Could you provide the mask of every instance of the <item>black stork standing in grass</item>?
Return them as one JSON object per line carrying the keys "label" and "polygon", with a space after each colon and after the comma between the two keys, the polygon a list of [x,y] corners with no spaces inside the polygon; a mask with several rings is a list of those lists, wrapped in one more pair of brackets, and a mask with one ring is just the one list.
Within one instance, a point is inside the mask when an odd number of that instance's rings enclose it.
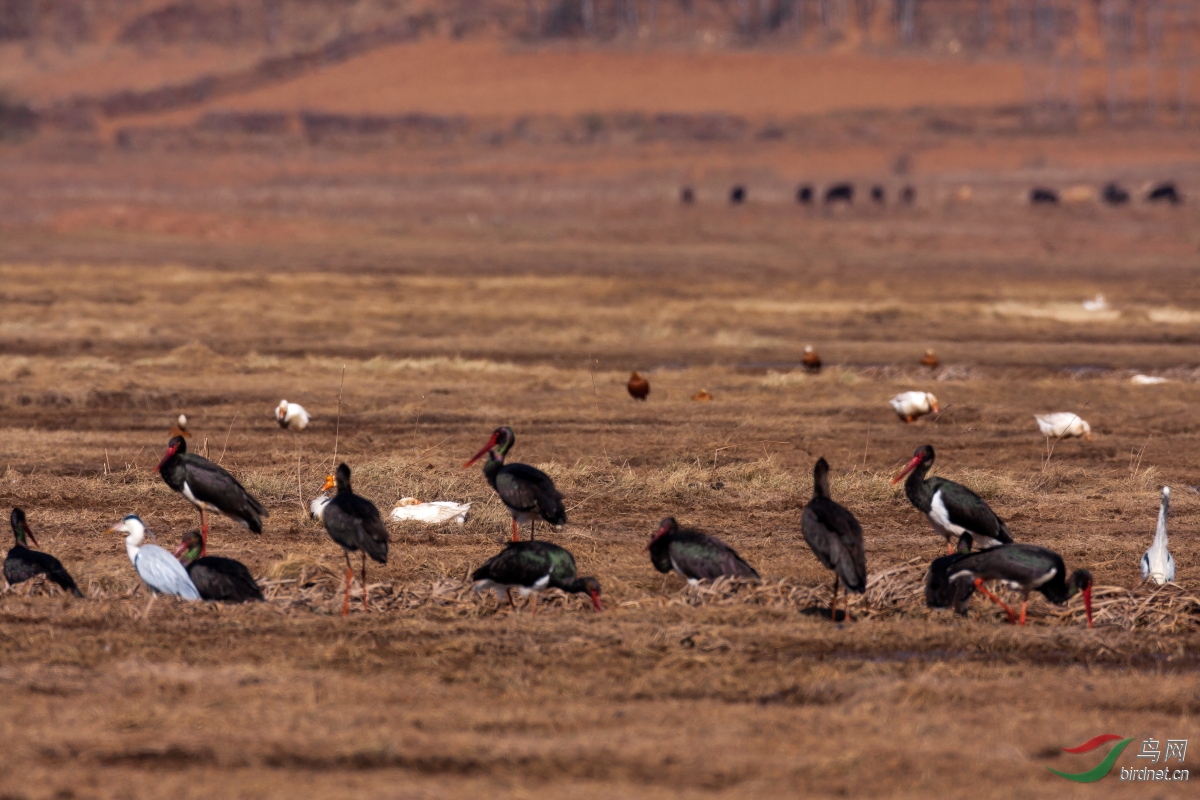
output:
{"label": "black stork standing in grass", "polygon": [[801,523],[804,538],[823,566],[835,572],[831,605],[831,620],[836,620],[836,600],[839,580],[847,592],[864,593],[866,588],[866,561],[862,529],[853,514],[830,497],[829,465],[823,457],[818,459],[813,470],[814,488],[813,497],[803,510]]}
{"label": "black stork standing in grass", "polygon": [[202,544],[200,556],[206,555],[207,529],[206,511],[221,513],[242,524],[254,533],[262,534],[262,519],[269,514],[259,501],[252,497],[230,473],[218,465],[199,455],[188,453],[185,439],[180,435],[170,439],[167,450],[156,469],[169,487],[180,493],[200,511]]}
{"label": "black stork standing in grass", "polygon": [[490,559],[472,574],[478,592],[495,589],[499,598],[506,596],[515,609],[511,594],[511,589],[516,588],[523,597],[533,594],[533,614],[537,612],[538,593],[547,588],[556,588],[568,593],[586,593],[598,613],[602,610],[600,599],[600,584],[595,577],[578,577],[573,555],[563,547],[544,541],[510,542],[500,553]]}
{"label": "black stork standing in grass", "polygon": [[262,593],[247,567],[240,562],[229,558],[210,556],[200,557],[203,546],[203,539],[199,531],[194,530],[186,533],[174,554],[184,565],[202,599],[235,603],[264,600]]}
{"label": "black stork standing in grass", "polygon": [[10,518],[16,542],[14,547],[7,554],[3,567],[4,576],[9,585],[13,586],[42,574],[65,590],[79,597],[83,596],[73,579],[58,559],[46,553],[29,549],[26,544],[27,540],[32,542],[35,547],[39,545],[27,522],[25,512],[19,508],[13,508]]}
{"label": "black stork standing in grass", "polygon": [[663,573],[676,572],[693,585],[702,580],[712,580],[722,577],[734,577],[759,581],[760,575],[729,546],[719,539],[696,530],[680,528],[674,517],[664,518],[646,549],[656,570]]}
{"label": "black stork standing in grass", "polygon": [[[1062,557],[1054,551],[1034,545],[1022,544],[1008,544],[966,555],[954,555],[955,560],[943,567],[948,582],[971,580],[975,588],[1004,609],[1010,622],[1025,625],[1028,596],[1034,591],[1040,591],[1052,604],[1063,605],[1077,593],[1082,593],[1089,628],[1093,627],[1091,593],[1093,582],[1092,574],[1084,569],[1078,569],[1068,577]],[[1006,584],[1022,592],[1022,603],[1019,618],[1008,606],[984,586],[985,582],[995,580]],[[966,549],[970,548],[970,535],[964,535]]]}
{"label": "black stork standing in grass", "polygon": [[361,555],[361,581],[363,593],[363,609],[368,610],[368,599],[366,569],[366,556],[381,564],[387,563],[389,535],[377,508],[372,502],[354,493],[351,488],[351,472],[346,463],[338,464],[335,475],[329,475],[320,491],[325,491],[336,486],[336,493],[324,508],[322,518],[325,528],[333,540],[343,548],[347,566],[345,595],[342,615],[346,616],[349,612],[350,587],[353,576],[349,553],[358,550]]}
{"label": "black stork standing in grass", "polygon": [[935,460],[934,450],[929,444],[917,448],[912,459],[892,481],[893,485],[906,477],[905,492],[913,506],[925,513],[935,530],[946,538],[948,554],[954,552],[955,544],[962,533],[972,533],[975,549],[984,549],[1012,543],[1012,538],[1005,524],[977,494],[965,486],[940,477],[926,477]]}
{"label": "black stork standing in grass", "polygon": [[495,430],[485,446],[464,465],[465,470],[487,453],[488,457],[483,467],[485,477],[507,508],[513,520],[513,542],[519,541],[519,525],[530,523],[530,540],[534,540],[536,519],[541,518],[555,528],[566,525],[567,517],[562,497],[549,476],[534,467],[519,463],[505,464],[505,456],[515,442],[515,435],[510,427],[505,426]]}

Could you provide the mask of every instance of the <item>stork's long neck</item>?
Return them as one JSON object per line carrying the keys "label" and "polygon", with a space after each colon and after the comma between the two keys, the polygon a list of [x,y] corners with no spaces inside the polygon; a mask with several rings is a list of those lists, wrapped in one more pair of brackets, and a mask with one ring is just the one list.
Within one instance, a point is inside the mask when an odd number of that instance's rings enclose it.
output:
{"label": "stork's long neck", "polygon": [[920,510],[928,513],[932,503],[932,488],[925,480],[930,468],[929,462],[922,462],[910,473],[905,483],[905,492],[911,503]]}
{"label": "stork's long neck", "polygon": [[1158,548],[1166,548],[1168,539],[1167,530],[1167,519],[1169,507],[1169,502],[1166,495],[1162,499],[1159,512],[1155,537],[1152,546]]}
{"label": "stork's long neck", "polygon": [[140,545],[132,542],[133,536],[126,536],[125,543],[128,556],[131,562],[132,563],[136,564],[136,558],[140,549]]}
{"label": "stork's long neck", "polygon": [[490,485],[495,487],[496,477],[500,470],[504,465],[504,457],[502,452],[498,457],[495,451],[489,451],[488,457],[483,466],[483,472]]}

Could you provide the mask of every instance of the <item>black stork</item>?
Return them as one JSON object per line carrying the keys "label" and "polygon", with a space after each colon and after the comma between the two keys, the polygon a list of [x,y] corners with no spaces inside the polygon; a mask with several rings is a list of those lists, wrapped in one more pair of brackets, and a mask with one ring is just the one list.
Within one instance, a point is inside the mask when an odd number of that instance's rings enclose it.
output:
{"label": "black stork", "polygon": [[206,511],[221,513],[242,524],[254,533],[262,534],[262,519],[269,514],[259,501],[252,497],[230,473],[218,465],[199,455],[188,453],[185,438],[176,435],[169,441],[167,450],[156,469],[169,487],[178,492],[199,509],[201,518],[202,557],[206,554],[207,530]]}
{"label": "black stork", "polygon": [[239,561],[217,556],[199,556],[204,544],[200,531],[193,530],[185,534],[180,545],[174,555],[182,562],[203,600],[239,603],[264,600],[262,593],[247,567]]}
{"label": "black stork", "polygon": [[387,564],[389,534],[377,508],[372,502],[354,493],[351,488],[351,470],[344,462],[336,468],[336,474],[327,477],[321,491],[325,491],[336,486],[336,493],[325,506],[322,515],[324,525],[331,538],[343,548],[347,566],[346,585],[342,616],[349,614],[350,587],[353,577],[349,553],[358,550],[361,555],[361,578],[364,611],[369,609],[366,572],[366,559],[369,555],[375,562]]}
{"label": "black stork", "polygon": [[940,557],[934,560],[927,571],[925,587],[925,598],[927,606],[931,608],[942,608],[953,607],[956,614],[965,617],[967,613],[967,604],[975,589],[974,582],[965,576],[960,576],[952,581],[950,575],[954,565],[970,554],[972,538],[969,533],[964,533],[959,540],[958,548],[955,553]]}
{"label": "black stork", "polygon": [[84,596],[73,579],[58,559],[46,553],[29,549],[26,544],[27,539],[35,546],[39,546],[27,522],[25,512],[19,508],[13,508],[10,519],[16,542],[13,548],[7,554],[3,567],[4,576],[9,585],[13,586],[42,574],[65,590],[79,597]]}
{"label": "black stork", "polygon": [[587,593],[594,608],[599,613],[602,609],[600,598],[600,585],[596,577],[578,577],[573,555],[561,546],[545,541],[508,542],[504,550],[490,559],[472,574],[477,591],[496,590],[498,597],[506,596],[515,609],[511,594],[511,589],[516,588],[523,597],[533,594],[533,614],[537,612],[538,593],[547,588],[556,588],[568,593]]}
{"label": "black stork", "polygon": [[[970,580],[977,589],[1004,609],[1010,622],[1025,625],[1028,596],[1034,591],[1040,591],[1052,604],[1063,605],[1077,593],[1082,593],[1089,628],[1093,627],[1091,595],[1093,579],[1089,571],[1079,568],[1068,577],[1063,559],[1055,552],[1039,546],[1024,544],[1008,544],[959,557],[945,569],[947,581]],[[984,586],[985,581],[997,580],[1022,592],[1022,603],[1019,617],[1004,603]],[[970,536],[964,536],[968,548]]]}
{"label": "black stork", "polygon": [[507,508],[513,520],[513,542],[519,541],[519,525],[530,523],[530,540],[534,540],[536,519],[541,518],[555,528],[566,525],[567,517],[562,497],[549,476],[534,467],[519,463],[505,464],[505,456],[515,442],[515,435],[510,427],[505,426],[495,430],[485,446],[464,465],[465,470],[487,453],[488,457],[483,467],[485,477]]}
{"label": "black stork", "polygon": [[719,539],[696,530],[680,528],[674,517],[668,517],[662,521],[647,548],[654,566],[661,574],[674,571],[694,585],[701,580],[712,580],[722,577],[734,577],[759,581],[760,575],[729,546]]}
{"label": "black stork", "polygon": [[813,470],[814,487],[812,500],[804,507],[801,521],[804,538],[823,566],[835,572],[831,605],[831,620],[836,620],[836,600],[839,580],[847,592],[864,593],[866,588],[866,561],[862,528],[851,512],[830,498],[829,465],[823,457],[818,459]]}
{"label": "black stork", "polygon": [[984,549],[1012,543],[1012,538],[1005,524],[977,494],[961,484],[939,477],[925,478],[935,460],[934,450],[929,444],[917,448],[912,459],[892,481],[893,485],[906,477],[905,492],[913,506],[925,513],[935,530],[946,538],[948,554],[954,552],[955,544],[962,533],[971,532],[976,549]]}

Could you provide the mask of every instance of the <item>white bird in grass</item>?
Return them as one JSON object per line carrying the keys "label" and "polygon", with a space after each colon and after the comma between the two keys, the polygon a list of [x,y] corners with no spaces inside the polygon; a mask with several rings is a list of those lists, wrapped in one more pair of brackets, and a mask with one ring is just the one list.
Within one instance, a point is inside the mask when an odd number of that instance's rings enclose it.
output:
{"label": "white bird in grass", "polygon": [[1088,441],[1092,440],[1090,425],[1076,414],[1069,412],[1057,412],[1049,414],[1035,416],[1039,429],[1043,436],[1056,439],[1081,437]]}
{"label": "white bird in grass", "polygon": [[470,503],[461,504],[449,501],[443,501],[421,502],[415,498],[408,497],[400,500],[390,515],[393,520],[402,521],[418,521],[430,524],[440,524],[453,520],[460,525],[464,524],[471,507]]}
{"label": "white bird in grass", "polygon": [[1097,293],[1093,299],[1084,301],[1082,305],[1085,310],[1090,311],[1103,311],[1109,309],[1109,305],[1105,297],[1102,293]]}
{"label": "white bird in grass", "polygon": [[939,411],[938,400],[931,392],[910,391],[898,394],[888,402],[901,419],[909,424],[919,417]]}
{"label": "white bird in grass", "polygon": [[281,428],[285,428],[293,430],[303,430],[308,426],[310,419],[308,412],[300,405],[296,403],[290,403],[286,400],[281,400],[275,412],[276,419]]}
{"label": "white bird in grass", "polygon": [[140,577],[151,590],[151,599],[143,614],[143,618],[147,615],[158,593],[174,595],[186,600],[201,600],[200,594],[186,570],[170,552],[156,545],[143,543],[147,535],[153,538],[153,533],[146,529],[141,519],[136,515],[129,515],[106,533],[126,533],[125,542],[128,556]]}
{"label": "white bird in grass", "polygon": [[323,514],[326,506],[331,502],[331,498],[324,494],[320,494],[313,499],[310,504],[310,514],[311,518],[317,521],[323,521]]}
{"label": "white bird in grass", "polygon": [[1132,384],[1141,386],[1154,385],[1158,385],[1170,382],[1167,378],[1156,376],[1150,376],[1143,374],[1135,374],[1130,380]]}
{"label": "white bird in grass", "polygon": [[1143,581],[1149,581],[1159,585],[1175,581],[1175,566],[1173,558],[1168,550],[1167,521],[1170,493],[1169,487],[1163,486],[1161,496],[1161,502],[1155,536],[1152,544],[1141,559],[1141,573]]}

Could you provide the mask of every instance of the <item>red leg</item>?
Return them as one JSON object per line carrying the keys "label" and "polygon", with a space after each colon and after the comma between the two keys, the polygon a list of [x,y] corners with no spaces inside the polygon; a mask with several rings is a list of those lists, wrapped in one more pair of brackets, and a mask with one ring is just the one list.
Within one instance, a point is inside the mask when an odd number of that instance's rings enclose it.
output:
{"label": "red leg", "polygon": [[1026,611],[1028,600],[1028,595],[1023,596],[1023,597],[1019,619],[1019,625],[1024,626],[1026,623]]}
{"label": "red leg", "polygon": [[512,537],[512,541],[515,542],[519,541],[519,530],[517,520],[513,517],[512,524],[513,530]]}
{"label": "red leg", "polygon": [[1010,623],[1016,622],[1016,616],[1013,611],[994,594],[984,586],[984,580],[981,578],[977,578],[974,583],[976,589],[1004,609],[1007,614]]}
{"label": "red leg", "polygon": [[512,591],[511,587],[506,590],[506,596],[514,612],[517,610],[512,595]]}
{"label": "red leg", "polygon": [[953,541],[947,540],[947,555],[952,555],[955,551],[955,545]]}

